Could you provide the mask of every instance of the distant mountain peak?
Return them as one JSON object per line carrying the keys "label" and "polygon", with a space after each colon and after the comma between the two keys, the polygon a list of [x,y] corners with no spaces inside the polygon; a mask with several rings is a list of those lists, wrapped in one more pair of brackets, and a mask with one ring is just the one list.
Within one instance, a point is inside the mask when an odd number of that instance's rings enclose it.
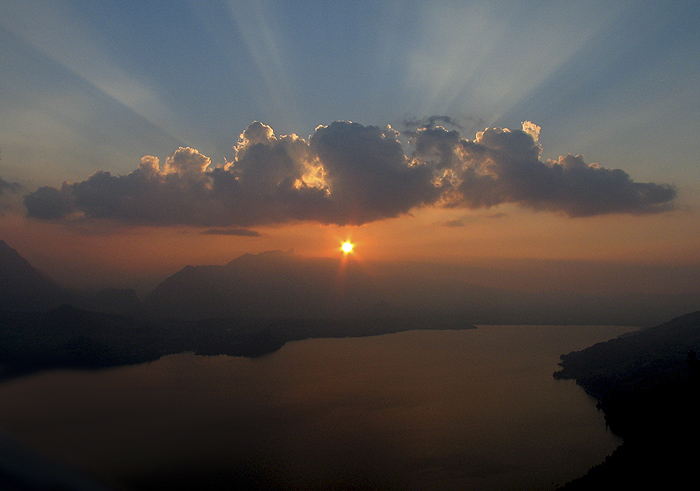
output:
{"label": "distant mountain peak", "polygon": [[21,275],[25,277],[30,277],[48,279],[45,275],[36,269],[23,257],[14,249],[1,239],[0,242],[0,266],[3,268],[1,274],[11,280],[13,275]]}
{"label": "distant mountain peak", "polygon": [[0,240],[0,260],[6,261],[11,260],[21,261],[29,266],[29,262],[25,259],[14,249],[7,244],[4,240]]}
{"label": "distant mountain peak", "polygon": [[66,301],[68,297],[67,291],[61,287],[45,274],[35,268],[14,249],[4,241],[0,239],[0,309],[12,311],[39,311],[54,307]]}
{"label": "distant mountain peak", "polygon": [[151,292],[146,299],[147,308],[157,316],[189,318],[228,317],[310,318],[332,318],[362,315],[382,298],[373,277],[355,267],[341,268],[341,263],[328,258],[312,258],[295,255],[293,250],[284,251],[274,250],[255,254],[245,254],[233,260],[224,266],[200,266],[183,269],[166,279]]}
{"label": "distant mountain peak", "polygon": [[288,251],[276,250],[271,250],[262,252],[256,254],[246,253],[230,261],[226,266],[237,264],[241,262],[254,261],[262,261],[270,259],[283,258],[287,258],[296,257],[293,249],[289,249]]}

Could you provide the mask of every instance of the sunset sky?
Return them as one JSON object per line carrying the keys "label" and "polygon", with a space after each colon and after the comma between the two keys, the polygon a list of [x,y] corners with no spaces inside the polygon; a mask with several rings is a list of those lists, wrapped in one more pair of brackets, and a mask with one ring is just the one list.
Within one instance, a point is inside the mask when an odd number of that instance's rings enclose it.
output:
{"label": "sunset sky", "polygon": [[241,254],[280,249],[311,256],[342,256],[341,243],[352,240],[355,260],[501,265],[524,260],[648,266],[652,272],[700,268],[700,88],[700,4],[696,1],[463,2],[382,0],[343,2],[279,1],[4,1],[0,5],[0,237],[50,276],[81,286],[128,286],[161,279],[188,264],[224,264]]}

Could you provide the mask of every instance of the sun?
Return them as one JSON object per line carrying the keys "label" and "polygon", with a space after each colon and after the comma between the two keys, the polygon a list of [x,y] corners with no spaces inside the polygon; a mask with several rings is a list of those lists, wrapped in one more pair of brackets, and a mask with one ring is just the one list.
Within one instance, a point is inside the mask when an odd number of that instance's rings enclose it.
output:
{"label": "sun", "polygon": [[343,243],[341,247],[342,251],[347,254],[351,252],[352,252],[354,246],[351,242],[347,241]]}

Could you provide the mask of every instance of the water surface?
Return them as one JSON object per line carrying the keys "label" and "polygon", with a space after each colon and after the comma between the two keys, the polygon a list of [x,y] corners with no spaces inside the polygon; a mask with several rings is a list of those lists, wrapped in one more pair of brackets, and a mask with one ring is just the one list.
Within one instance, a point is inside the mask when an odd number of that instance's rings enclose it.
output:
{"label": "water surface", "polygon": [[595,402],[571,381],[554,380],[559,355],[629,332],[630,328],[606,326],[484,326],[472,331],[416,331],[366,338],[316,339],[290,343],[274,354],[258,359],[172,355],[152,363],[93,372],[54,371],[0,384],[0,426],[45,455],[122,486],[143,489],[149,484],[198,483],[203,489],[234,484],[260,489],[549,490],[582,474],[612,452],[621,442],[606,430],[602,414],[595,409]]}

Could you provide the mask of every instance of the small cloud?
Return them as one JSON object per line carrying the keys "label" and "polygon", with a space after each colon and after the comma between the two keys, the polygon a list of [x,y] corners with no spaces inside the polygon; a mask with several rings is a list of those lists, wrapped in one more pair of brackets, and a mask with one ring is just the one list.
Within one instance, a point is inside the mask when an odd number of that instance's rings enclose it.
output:
{"label": "small cloud", "polygon": [[7,193],[18,193],[23,187],[18,183],[13,182],[9,182],[0,177],[0,195]]}
{"label": "small cloud", "polygon": [[22,199],[20,192],[23,188],[21,184],[7,181],[0,177],[0,216],[4,216],[7,214],[20,214],[24,212],[21,201]]}
{"label": "small cloud", "polygon": [[491,214],[485,216],[485,218],[490,219],[494,219],[505,218],[507,215],[507,213],[501,213],[503,212],[499,213],[495,213]]}
{"label": "small cloud", "polygon": [[202,232],[201,231],[201,235],[220,235],[235,236],[258,237],[262,235],[254,230],[242,228],[234,228],[232,229],[209,229]]}
{"label": "small cloud", "polygon": [[450,227],[463,227],[467,224],[463,221],[465,220],[457,219],[453,219],[455,220],[450,220],[444,223],[445,226]]}
{"label": "small cloud", "polygon": [[439,124],[451,126],[461,130],[463,129],[462,125],[454,118],[444,115],[434,115],[427,117],[421,118],[405,119],[403,122],[403,126],[407,129],[421,129],[432,128]]}
{"label": "small cloud", "polygon": [[469,224],[478,222],[482,220],[489,220],[503,218],[509,215],[506,213],[498,212],[500,213],[480,214],[471,214],[455,219],[444,222],[443,225],[447,227],[465,227]]}

